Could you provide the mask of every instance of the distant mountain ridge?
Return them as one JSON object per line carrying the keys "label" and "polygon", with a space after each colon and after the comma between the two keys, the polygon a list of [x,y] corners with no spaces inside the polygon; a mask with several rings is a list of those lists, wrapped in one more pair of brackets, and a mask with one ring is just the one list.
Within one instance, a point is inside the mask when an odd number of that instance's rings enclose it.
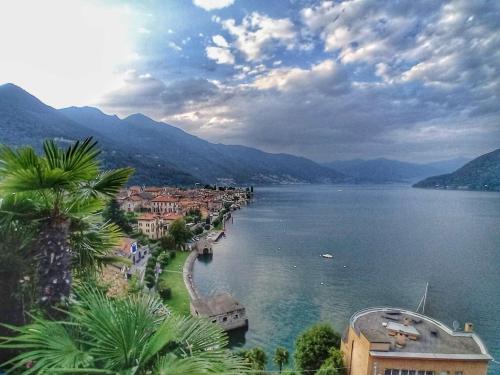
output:
{"label": "distant mountain ridge", "polygon": [[500,149],[487,153],[473,160],[466,164],[461,168],[452,173],[429,177],[413,185],[414,187],[423,188],[449,189],[460,190],[472,190],[495,191],[500,191]]}
{"label": "distant mountain ridge", "polygon": [[12,145],[33,145],[39,149],[44,138],[52,138],[64,142],[69,142],[92,135],[101,144],[103,164],[109,168],[126,165],[134,167],[137,171],[130,182],[145,184],[176,184],[185,185],[197,182],[208,183],[323,183],[344,182],[349,179],[343,174],[320,165],[308,159],[286,154],[271,154],[249,147],[214,144],[189,134],[176,127],[153,120],[141,114],[131,115],[124,119],[102,113],[99,109],[91,107],[73,107],[57,110],[43,103],[35,97],[16,85],[8,84],[0,86],[0,143]]}
{"label": "distant mountain ridge", "polygon": [[354,182],[362,184],[365,183],[377,184],[398,183],[411,183],[433,175],[451,172],[457,169],[466,163],[467,159],[461,158],[425,164],[420,164],[404,162],[382,158],[367,160],[359,159],[340,161],[335,161],[322,164],[326,166],[353,177]]}

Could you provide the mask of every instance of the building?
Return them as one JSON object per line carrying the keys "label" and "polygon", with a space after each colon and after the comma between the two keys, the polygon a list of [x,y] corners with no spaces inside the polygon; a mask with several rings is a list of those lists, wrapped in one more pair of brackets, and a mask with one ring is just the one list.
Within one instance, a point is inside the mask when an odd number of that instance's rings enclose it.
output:
{"label": "building", "polygon": [[248,320],[246,316],[246,308],[230,295],[226,293],[212,297],[208,297],[191,300],[190,309],[193,316],[206,318],[213,323],[218,323],[225,331],[233,330],[239,328],[244,328],[248,327]]}
{"label": "building", "polygon": [[472,324],[466,324],[464,331],[458,332],[452,330],[442,323],[424,315],[405,310],[392,308],[373,308],[360,311],[353,315],[341,343],[341,348],[348,375],[486,375],[488,364],[491,359],[483,342],[472,330]]}
{"label": "building", "polygon": [[167,214],[145,213],[137,218],[137,222],[138,230],[145,235],[150,239],[156,240],[161,238],[166,235],[170,226],[172,222],[178,219],[183,217],[182,215],[173,213]]}
{"label": "building", "polygon": [[181,209],[178,199],[174,197],[165,195],[160,195],[156,197],[151,201],[151,212],[159,214],[170,213],[180,213]]}
{"label": "building", "polygon": [[143,205],[143,198],[136,194],[134,194],[117,200],[120,206],[120,209],[126,212],[131,212],[140,211],[140,210]]}
{"label": "building", "polygon": [[138,229],[142,234],[146,235],[149,239],[156,240],[162,238],[165,234],[165,229],[161,220],[160,220],[158,215],[151,213],[145,213],[137,218],[137,223]]}

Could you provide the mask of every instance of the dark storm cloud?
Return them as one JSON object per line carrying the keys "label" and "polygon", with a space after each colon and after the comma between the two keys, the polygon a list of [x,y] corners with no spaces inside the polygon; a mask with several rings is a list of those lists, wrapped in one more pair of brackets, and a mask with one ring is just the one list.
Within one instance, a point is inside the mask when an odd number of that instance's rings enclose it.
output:
{"label": "dark storm cloud", "polygon": [[[138,110],[180,126],[187,130],[214,141],[245,144],[277,152],[291,152],[322,160],[341,158],[386,156],[409,160],[455,157],[460,152],[468,156],[475,155],[500,146],[500,2],[484,1],[456,1],[441,3],[433,1],[372,2],[352,1],[343,3],[323,2],[301,10],[296,35],[313,35],[324,53],[321,57],[299,65],[291,63],[269,64],[241,62],[238,74],[219,81],[188,78],[166,84],[150,76],[133,76],[120,91],[109,94],[102,106],[123,113]],[[238,49],[245,50],[245,38],[238,38]],[[301,40],[290,42],[294,47],[301,44]],[[253,40],[249,48],[259,44]],[[229,45],[235,41],[228,38]]]}

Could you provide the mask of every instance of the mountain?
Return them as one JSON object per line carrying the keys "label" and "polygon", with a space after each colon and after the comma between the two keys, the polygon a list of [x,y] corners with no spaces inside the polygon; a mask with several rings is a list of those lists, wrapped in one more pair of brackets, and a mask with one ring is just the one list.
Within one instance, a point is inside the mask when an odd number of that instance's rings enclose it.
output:
{"label": "mountain", "polygon": [[462,158],[426,164],[418,164],[380,158],[379,159],[365,160],[360,159],[340,161],[335,161],[323,164],[326,166],[353,177],[356,183],[372,183],[376,184],[395,183],[403,183],[414,182],[433,175],[451,172],[465,164],[466,160]]}
{"label": "mountain", "polygon": [[135,114],[122,119],[115,116],[105,114],[95,107],[73,107],[57,110],[43,103],[35,97],[13,84],[0,85],[0,142],[12,145],[33,145],[40,149],[43,139],[52,138],[62,142],[70,142],[92,135],[99,143],[103,151],[102,160],[106,167],[129,166],[136,168],[136,172],[130,183],[153,184],[173,184],[188,185],[196,182],[217,183],[288,183],[311,182],[341,182],[347,179],[344,175],[304,158],[285,154],[273,154],[247,147],[211,143],[187,133],[176,127],[160,122],[155,121],[141,114]]}
{"label": "mountain", "polygon": [[483,155],[469,162],[459,169],[452,173],[430,177],[415,184],[414,187],[423,188],[451,189],[468,190],[500,191],[500,148],[494,151]]}
{"label": "mountain", "polygon": [[96,134],[89,128],[73,121],[55,109],[46,105],[36,98],[19,87],[12,84],[0,85],[0,143],[17,146],[24,145],[31,145],[40,151],[44,139],[55,139],[60,143],[70,143],[78,139],[82,139],[89,136],[95,136],[99,141],[102,152],[102,159],[104,168],[113,168],[121,166],[131,166],[137,169],[131,181],[137,183],[144,180],[153,183],[191,184],[200,180],[166,162],[161,162],[161,168],[154,168],[156,173],[150,173],[153,166],[160,164],[158,160],[146,157],[142,157],[118,146],[112,139],[101,134]]}

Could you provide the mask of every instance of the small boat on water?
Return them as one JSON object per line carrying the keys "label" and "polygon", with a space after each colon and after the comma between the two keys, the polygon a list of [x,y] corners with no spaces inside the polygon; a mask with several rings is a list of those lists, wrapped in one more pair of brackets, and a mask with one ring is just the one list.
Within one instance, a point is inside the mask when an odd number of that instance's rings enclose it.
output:
{"label": "small boat on water", "polygon": [[320,255],[324,258],[328,258],[329,259],[333,258],[333,255],[328,253]]}

